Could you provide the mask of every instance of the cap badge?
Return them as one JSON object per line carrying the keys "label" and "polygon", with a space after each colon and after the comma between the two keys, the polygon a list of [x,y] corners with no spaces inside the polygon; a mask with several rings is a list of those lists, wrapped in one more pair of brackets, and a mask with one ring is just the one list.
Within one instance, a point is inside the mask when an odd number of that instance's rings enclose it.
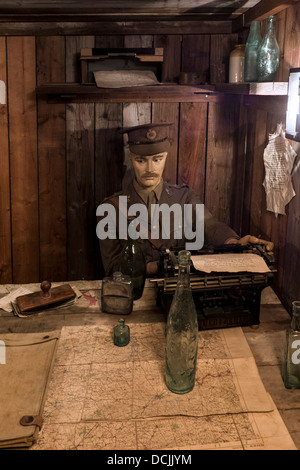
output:
{"label": "cap badge", "polygon": [[153,129],[148,129],[146,136],[148,139],[149,140],[153,140],[155,139],[157,134],[155,130]]}

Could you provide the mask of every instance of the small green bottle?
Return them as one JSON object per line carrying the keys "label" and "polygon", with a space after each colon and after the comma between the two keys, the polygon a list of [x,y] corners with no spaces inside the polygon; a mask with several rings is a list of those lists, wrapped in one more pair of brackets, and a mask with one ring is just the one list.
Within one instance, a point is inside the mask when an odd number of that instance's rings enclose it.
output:
{"label": "small green bottle", "polygon": [[287,328],[286,333],[286,337],[282,367],[282,377],[284,384],[287,389],[300,389],[300,301],[294,301],[292,304],[292,315],[291,325]]}
{"label": "small green bottle", "polygon": [[125,321],[124,319],[120,319],[117,326],[114,327],[114,344],[117,346],[122,347],[127,345],[130,341],[130,329],[128,325],[125,325]]}
{"label": "small green bottle", "polygon": [[189,272],[190,270],[190,252],[185,250],[181,250],[178,255],[179,272],[178,277],[178,281],[168,316],[166,331],[166,384],[170,391],[179,394],[189,393],[194,387],[196,371],[198,340],[198,327],[197,314],[190,284]]}

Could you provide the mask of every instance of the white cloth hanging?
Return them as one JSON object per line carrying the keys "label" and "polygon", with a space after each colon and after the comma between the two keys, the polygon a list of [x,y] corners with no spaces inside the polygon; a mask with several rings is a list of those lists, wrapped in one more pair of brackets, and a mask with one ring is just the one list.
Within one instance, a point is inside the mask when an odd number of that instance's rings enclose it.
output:
{"label": "white cloth hanging", "polygon": [[280,214],[285,215],[285,207],[296,194],[293,188],[291,174],[295,159],[297,154],[291,146],[289,142],[286,138],[281,124],[277,125],[276,133],[269,135],[269,142],[264,151],[263,157],[265,169],[265,179],[263,183],[266,193],[266,209],[275,213],[276,217]]}

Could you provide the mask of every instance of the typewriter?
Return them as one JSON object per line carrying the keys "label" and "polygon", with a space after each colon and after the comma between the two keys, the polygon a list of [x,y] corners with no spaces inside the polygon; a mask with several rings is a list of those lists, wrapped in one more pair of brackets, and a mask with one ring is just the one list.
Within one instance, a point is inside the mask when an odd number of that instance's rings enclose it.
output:
{"label": "typewriter", "polygon": [[[230,253],[250,253],[259,255],[263,258],[269,270],[268,272],[239,272],[235,273],[227,272],[215,272],[207,273],[196,270],[191,262],[190,271],[190,282],[197,311],[199,330],[240,326],[255,326],[259,324],[261,293],[263,289],[272,283],[275,271],[274,266],[275,262],[274,254],[266,251],[263,245],[224,245],[220,247],[206,247],[196,252],[191,252],[191,255],[200,255]],[[159,271],[157,277],[150,280],[156,284],[157,290],[157,303],[163,310],[166,315],[169,311],[178,280],[178,251],[169,250],[162,257],[159,264]]]}

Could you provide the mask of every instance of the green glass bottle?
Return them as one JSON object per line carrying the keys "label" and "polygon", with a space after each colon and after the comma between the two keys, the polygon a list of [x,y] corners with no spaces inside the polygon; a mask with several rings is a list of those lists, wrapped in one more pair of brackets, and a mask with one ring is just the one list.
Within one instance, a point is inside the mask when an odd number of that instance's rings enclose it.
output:
{"label": "green glass bottle", "polygon": [[129,276],[132,282],[133,288],[133,299],[136,300],[142,296],[145,283],[146,273],[146,262],[144,254],[140,245],[139,239],[136,240],[130,237],[130,235],[128,232],[128,238],[126,243],[122,251],[120,258],[120,272],[124,275]]}
{"label": "green glass bottle", "polygon": [[124,319],[120,319],[118,323],[119,324],[114,327],[114,344],[119,347],[122,347],[127,345],[130,341],[130,329],[128,325],[125,325],[125,321]]}
{"label": "green glass bottle", "polygon": [[292,316],[291,325],[287,328],[286,333],[286,337],[282,367],[282,377],[284,384],[287,389],[300,389],[300,301],[294,301],[292,304]]}
{"label": "green glass bottle", "polygon": [[268,16],[267,23],[266,32],[260,45],[258,49],[257,58],[257,66],[258,82],[270,82],[274,81],[279,65],[279,56],[280,54],[278,44],[276,38],[275,28],[276,16]]}
{"label": "green glass bottle", "polygon": [[188,393],[193,389],[195,381],[197,359],[198,337],[198,326],[197,315],[190,285],[190,278],[189,274],[190,268],[190,251],[183,250],[179,252],[178,256],[179,272],[177,285],[168,316],[166,331],[166,384],[170,391],[180,394]]}
{"label": "green glass bottle", "polygon": [[260,26],[260,21],[253,21],[250,26],[250,31],[247,40],[245,50],[244,73],[244,82],[255,82],[258,80],[257,67],[257,57],[258,49],[262,40]]}

